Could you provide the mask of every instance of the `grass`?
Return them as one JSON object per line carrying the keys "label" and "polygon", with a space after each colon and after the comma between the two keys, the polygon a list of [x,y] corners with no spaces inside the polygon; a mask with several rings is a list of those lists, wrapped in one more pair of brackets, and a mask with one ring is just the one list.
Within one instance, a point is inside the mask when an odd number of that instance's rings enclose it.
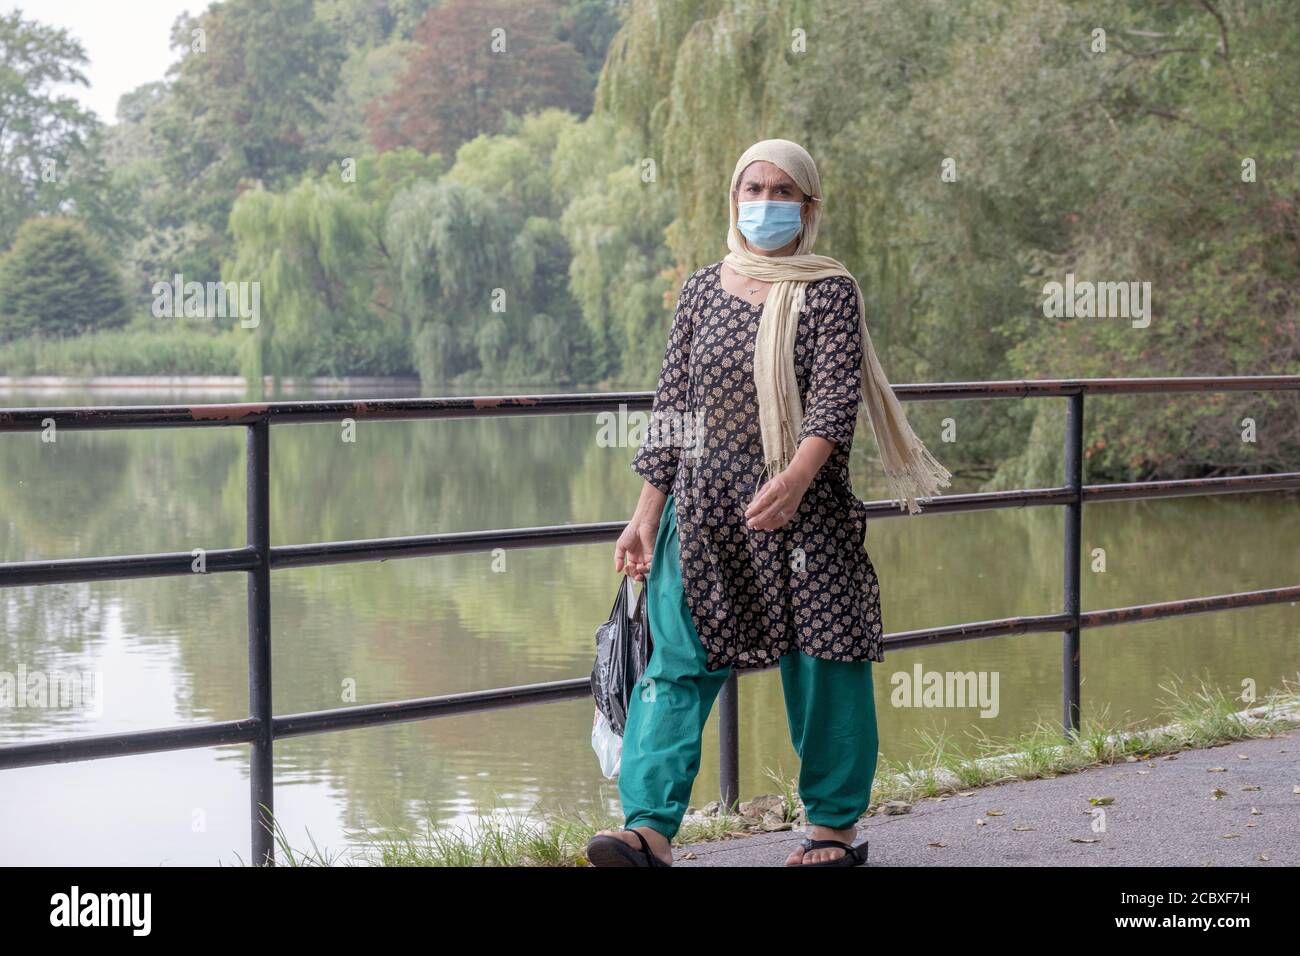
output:
{"label": "grass", "polygon": [[[1243,713],[1239,700],[1201,681],[1192,691],[1177,683],[1160,686],[1169,695],[1160,708],[1167,722],[1151,729],[1107,726],[1105,712],[1096,720],[1082,721],[1078,735],[1066,739],[1057,727],[1041,723],[1027,733],[1000,740],[983,733],[973,734],[974,742],[964,747],[947,735],[918,734],[925,747],[923,756],[904,763],[880,762],[868,816],[925,798],[1011,781],[1050,777],[1087,768],[1273,734],[1297,727],[1294,711],[1300,711],[1300,694],[1290,682]],[[308,834],[310,850],[294,850],[276,822],[275,835],[280,865],[301,866],[367,865],[388,866],[587,866],[582,850],[596,831],[622,826],[622,817],[550,811],[542,818],[491,809],[466,830],[435,825],[429,818],[420,833],[358,831],[347,854],[322,851]],[[689,813],[672,843],[678,846],[747,836],[767,831],[763,825],[741,813],[721,811],[715,814]],[[767,769],[776,789],[765,800],[780,808],[787,828],[805,825],[794,777]]]}
{"label": "grass", "polygon": [[48,338],[28,337],[6,342],[0,352],[0,375],[13,376],[47,375],[81,377],[120,375],[239,375],[238,336],[182,326],[148,326],[132,325],[121,329],[106,330],[77,336]]}

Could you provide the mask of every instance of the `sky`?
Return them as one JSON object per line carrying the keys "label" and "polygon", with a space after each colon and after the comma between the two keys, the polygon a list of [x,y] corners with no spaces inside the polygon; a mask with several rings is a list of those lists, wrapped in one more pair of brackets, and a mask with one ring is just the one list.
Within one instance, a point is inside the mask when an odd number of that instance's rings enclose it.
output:
{"label": "sky", "polygon": [[123,94],[145,83],[164,79],[167,68],[180,56],[168,46],[171,25],[182,12],[199,13],[209,5],[209,0],[28,0],[5,5],[5,11],[21,10],[24,19],[64,28],[83,45],[91,61],[84,71],[90,82],[89,88],[77,85],[61,88],[59,92],[75,97],[107,123],[115,122],[117,100]]}

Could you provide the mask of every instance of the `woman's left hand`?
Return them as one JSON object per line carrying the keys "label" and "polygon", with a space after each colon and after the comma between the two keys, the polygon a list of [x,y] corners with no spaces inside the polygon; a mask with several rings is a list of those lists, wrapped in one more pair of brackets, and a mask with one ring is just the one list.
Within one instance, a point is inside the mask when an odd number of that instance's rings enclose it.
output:
{"label": "woman's left hand", "polygon": [[793,518],[811,481],[801,470],[791,466],[776,475],[762,486],[746,510],[745,515],[747,527],[754,530],[773,530],[786,526]]}

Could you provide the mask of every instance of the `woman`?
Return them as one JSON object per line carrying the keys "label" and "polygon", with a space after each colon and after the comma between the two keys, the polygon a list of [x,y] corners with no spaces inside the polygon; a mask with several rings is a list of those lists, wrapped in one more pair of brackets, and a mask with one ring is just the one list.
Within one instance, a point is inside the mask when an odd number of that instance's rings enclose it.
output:
{"label": "woman", "polygon": [[778,138],[757,143],[740,156],[731,179],[728,257],[689,276],[681,290],[653,405],[651,434],[635,454],[631,467],[645,480],[635,514],[616,545],[615,569],[645,583],[653,651],[627,717],[618,783],[626,823],[593,837],[586,854],[593,865],[667,866],[699,765],[702,731],[714,700],[731,671],[779,662],[789,729],[801,762],[798,786],[812,832],[788,857],[787,865],[861,865],[867,845],[852,846],[858,818],[868,809],[878,750],[871,662],[883,660],[878,581],[864,546],[866,507],[852,491],[848,465],[859,403],[864,401],[891,488],[911,513],[951,477],[915,437],[874,356],[855,279],[834,259],[812,254],[822,200],[816,165],[802,146]]}

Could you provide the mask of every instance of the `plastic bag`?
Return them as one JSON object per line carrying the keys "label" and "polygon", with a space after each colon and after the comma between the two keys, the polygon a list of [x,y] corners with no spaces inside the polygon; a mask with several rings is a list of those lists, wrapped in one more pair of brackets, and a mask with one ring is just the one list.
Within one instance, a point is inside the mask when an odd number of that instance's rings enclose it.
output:
{"label": "plastic bag", "polygon": [[622,736],[614,733],[608,720],[600,710],[595,709],[592,732],[592,745],[599,759],[603,775],[610,780],[617,779],[621,763]]}
{"label": "plastic bag", "polygon": [[643,586],[634,605],[630,598],[632,583],[630,577],[623,574],[609,619],[596,629],[596,656],[590,679],[592,693],[596,706],[592,735],[593,748],[601,759],[603,773],[612,780],[616,774],[629,703],[646,668],[653,646],[645,605],[645,590]]}

